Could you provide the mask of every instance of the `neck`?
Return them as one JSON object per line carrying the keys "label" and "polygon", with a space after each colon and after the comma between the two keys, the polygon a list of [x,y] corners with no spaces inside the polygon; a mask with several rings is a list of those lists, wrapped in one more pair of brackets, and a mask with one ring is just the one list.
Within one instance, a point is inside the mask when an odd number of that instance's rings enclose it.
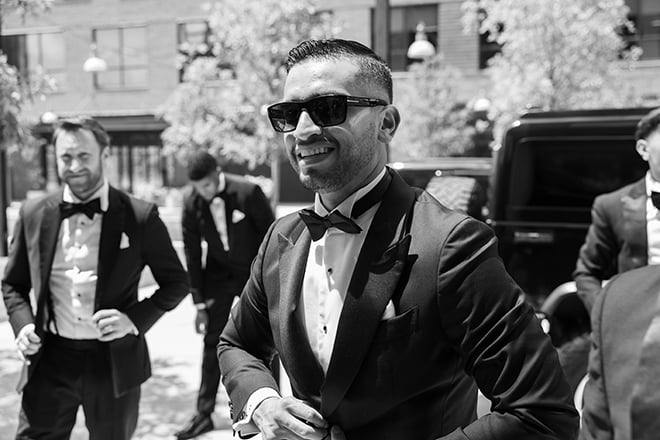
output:
{"label": "neck", "polygon": [[358,183],[350,183],[333,192],[319,192],[319,197],[323,205],[328,211],[332,211],[334,209],[350,196],[361,188],[367,185],[374,179],[375,179],[382,170],[382,168],[374,168],[366,177],[358,181]]}

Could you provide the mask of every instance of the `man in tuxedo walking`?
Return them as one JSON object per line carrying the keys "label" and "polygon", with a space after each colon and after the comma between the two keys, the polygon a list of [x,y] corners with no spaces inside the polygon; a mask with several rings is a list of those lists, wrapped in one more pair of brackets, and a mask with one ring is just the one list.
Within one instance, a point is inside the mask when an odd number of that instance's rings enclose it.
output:
{"label": "man in tuxedo walking", "polygon": [[268,199],[258,185],[240,176],[222,171],[214,157],[204,150],[191,154],[188,163],[188,176],[191,183],[184,195],[182,218],[182,230],[188,271],[190,276],[193,300],[197,309],[195,323],[196,331],[204,336],[200,386],[197,401],[196,415],[176,434],[179,440],[192,438],[213,429],[212,414],[214,410],[220,379],[220,373],[216,352],[219,336],[227,321],[232,303],[240,293],[248,278],[250,265],[257,253],[260,244],[274,218]]}
{"label": "man in tuxedo walking", "polygon": [[[75,423],[78,407],[82,405],[91,439],[130,439],[137,425],[141,384],[151,376],[151,370],[145,334],[164,313],[174,308],[189,291],[187,276],[172,245],[170,238],[154,204],[139,200],[109,185],[104,175],[104,163],[108,160],[110,139],[103,127],[93,118],[80,117],[60,121],[53,135],[58,173],[65,186],[58,192],[23,202],[13,236],[2,284],[3,297],[19,352],[26,360],[18,387],[22,397],[16,439],[68,439]],[[144,266],[149,267],[159,287],[150,298],[138,299],[138,285]],[[31,290],[34,294],[34,309],[30,297]]]}
{"label": "man in tuxedo walking", "polygon": [[[268,116],[274,129],[283,134],[286,153],[302,184],[316,192],[314,207],[278,219],[269,231],[252,266],[251,276],[221,336],[218,352],[223,380],[231,399],[234,427],[242,436],[260,432],[264,439],[430,440],[435,439],[573,439],[577,436],[578,418],[555,351],[517,285],[504,270],[492,230],[480,221],[446,208],[425,191],[409,187],[394,170],[386,167],[388,146],[400,123],[399,111],[392,104],[392,81],[390,69],[373,51],[358,42],[337,39],[305,41],[289,52],[283,102],[269,106]],[[293,397],[283,397],[268,367],[274,355],[278,353],[291,382]],[[492,403],[492,412],[478,420],[476,416],[477,386]]]}
{"label": "man in tuxedo walking", "polygon": [[617,274],[646,265],[660,264],[660,107],[651,111],[639,121],[635,134],[637,151],[641,158],[649,164],[649,170],[643,178],[618,190],[596,197],[591,210],[592,221],[579,254],[574,275],[577,292],[589,312],[604,281]]}

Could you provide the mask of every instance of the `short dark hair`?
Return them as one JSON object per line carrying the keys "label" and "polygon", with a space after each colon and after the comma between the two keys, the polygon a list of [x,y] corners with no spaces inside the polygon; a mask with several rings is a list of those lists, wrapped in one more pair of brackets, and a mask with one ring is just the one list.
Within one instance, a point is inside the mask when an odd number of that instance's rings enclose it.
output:
{"label": "short dark hair", "polygon": [[328,39],[324,40],[310,40],[304,41],[297,46],[290,50],[286,62],[286,68],[288,73],[294,65],[308,59],[333,59],[350,58],[358,61],[360,70],[359,69],[360,80],[364,82],[374,82],[383,88],[387,93],[390,102],[392,101],[393,95],[392,77],[391,70],[385,61],[368,47],[356,41],[340,39]]}
{"label": "short dark hair", "polygon": [[193,153],[188,157],[187,168],[188,178],[192,181],[197,181],[202,179],[215,172],[219,167],[217,159],[205,150],[200,150]]}
{"label": "short dark hair", "polygon": [[637,127],[635,134],[635,140],[647,139],[649,135],[657,129],[660,124],[660,107],[653,110],[648,113],[638,122]]}
{"label": "short dark hair", "polygon": [[84,129],[91,131],[101,148],[102,149],[110,145],[110,136],[100,123],[91,117],[87,116],[79,116],[75,117],[63,119],[57,122],[52,139],[52,144],[54,145],[59,135],[65,132],[75,132]]}

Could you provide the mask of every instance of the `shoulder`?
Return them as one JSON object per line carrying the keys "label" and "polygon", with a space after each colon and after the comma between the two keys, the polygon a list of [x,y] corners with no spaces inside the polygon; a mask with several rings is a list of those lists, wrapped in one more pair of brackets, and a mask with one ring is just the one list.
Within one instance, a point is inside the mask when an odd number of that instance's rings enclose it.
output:
{"label": "shoulder", "polygon": [[21,210],[26,216],[36,211],[49,204],[57,204],[61,202],[62,198],[62,192],[61,190],[49,193],[36,197],[27,199],[21,204]]}
{"label": "shoulder", "polygon": [[250,192],[259,187],[260,186],[256,183],[243,176],[237,175],[238,174],[225,173],[225,177],[228,191],[243,191]]}
{"label": "shoulder", "polygon": [[132,195],[117,189],[111,186],[110,189],[110,203],[120,203],[135,215],[136,219],[141,220],[147,219],[151,212],[156,211],[157,213],[157,206],[155,203],[136,198]]}
{"label": "shoulder", "polygon": [[[598,296],[597,301],[602,309],[615,311],[616,314],[622,316],[636,316],[640,310],[635,311],[638,307],[649,299],[653,299],[658,297],[658,285],[660,285],[660,269],[654,265],[648,265],[621,273],[611,279],[604,287]],[[632,308],[629,314],[624,311]]]}
{"label": "shoulder", "polygon": [[595,199],[594,205],[607,205],[619,203],[625,196],[638,197],[646,194],[645,183],[644,177],[641,179],[610,192],[598,195]]}
{"label": "shoulder", "polygon": [[413,225],[417,224],[422,227],[438,231],[444,230],[448,233],[457,227],[466,228],[488,232],[492,230],[483,222],[461,212],[450,209],[444,205],[426,191],[423,191],[418,194],[414,210]]}

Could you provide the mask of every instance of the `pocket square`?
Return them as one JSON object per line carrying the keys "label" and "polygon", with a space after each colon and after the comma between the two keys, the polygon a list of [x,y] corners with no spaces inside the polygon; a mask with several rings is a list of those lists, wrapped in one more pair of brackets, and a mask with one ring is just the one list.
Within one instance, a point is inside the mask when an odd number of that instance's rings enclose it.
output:
{"label": "pocket square", "polygon": [[122,233],[120,241],[120,249],[125,249],[129,247],[130,247],[130,243],[129,238],[125,233]]}
{"label": "pocket square", "polygon": [[236,209],[232,211],[232,223],[237,223],[244,219],[246,214],[241,211]]}
{"label": "pocket square", "polygon": [[390,300],[387,305],[383,314],[381,318],[381,321],[383,321],[391,319],[395,317],[396,313],[394,305],[392,300]]}

